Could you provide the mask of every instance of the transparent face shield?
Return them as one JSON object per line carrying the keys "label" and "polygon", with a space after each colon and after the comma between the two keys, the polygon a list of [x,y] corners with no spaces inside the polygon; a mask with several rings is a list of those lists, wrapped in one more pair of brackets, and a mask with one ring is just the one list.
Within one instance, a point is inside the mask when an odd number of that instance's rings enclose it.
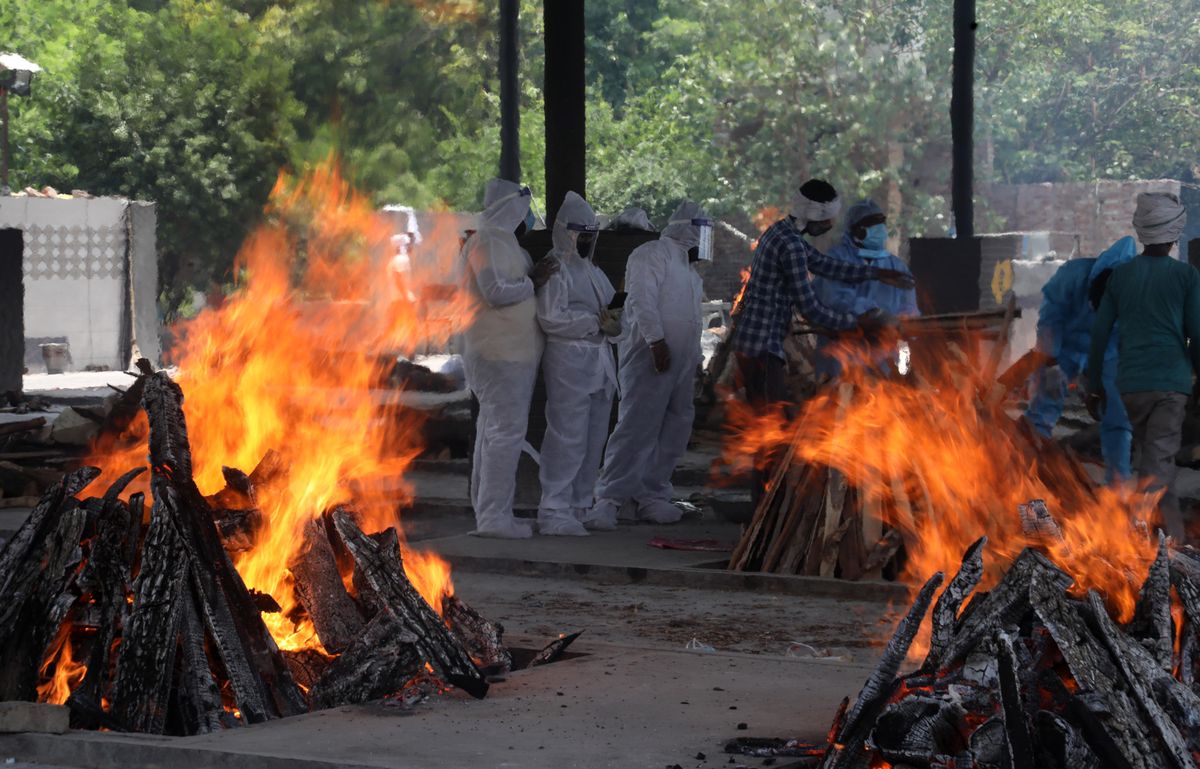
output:
{"label": "transparent face shield", "polygon": [[713,259],[714,220],[707,218],[694,218],[690,219],[672,220],[667,226],[678,224],[688,224],[697,227],[699,236],[697,261],[712,263]]}
{"label": "transparent face shield", "polygon": [[522,198],[526,200],[529,207],[523,219],[525,225],[527,230],[532,230],[538,221],[542,221],[544,228],[544,222],[536,211],[530,188],[526,186],[500,198],[487,207],[490,210],[498,209],[500,206],[518,198]]}
{"label": "transparent face shield", "polygon": [[567,223],[566,230],[576,233],[576,250],[580,256],[590,260],[594,256],[600,228],[598,224],[585,224]]}

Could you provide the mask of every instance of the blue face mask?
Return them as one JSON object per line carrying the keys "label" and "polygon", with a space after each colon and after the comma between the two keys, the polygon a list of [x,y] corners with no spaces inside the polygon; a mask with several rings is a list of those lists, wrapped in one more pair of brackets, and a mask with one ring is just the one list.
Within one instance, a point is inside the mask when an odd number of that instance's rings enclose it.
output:
{"label": "blue face mask", "polygon": [[884,249],[888,234],[886,224],[880,223],[871,226],[867,228],[865,236],[862,241],[862,248],[871,251],[878,251]]}

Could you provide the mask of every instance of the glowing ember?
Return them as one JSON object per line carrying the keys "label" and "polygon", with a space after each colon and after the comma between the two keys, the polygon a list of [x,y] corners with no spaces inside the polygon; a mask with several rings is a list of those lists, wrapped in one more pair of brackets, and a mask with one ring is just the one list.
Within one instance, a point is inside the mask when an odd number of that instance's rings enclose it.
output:
{"label": "glowing ember", "polygon": [[[1154,520],[1154,498],[1128,490],[1094,489],[1075,462],[1058,453],[1037,453],[1018,422],[981,403],[979,382],[964,378],[963,367],[938,367],[918,382],[878,379],[856,365],[847,365],[844,380],[854,386],[854,397],[840,408],[837,392],[825,391],[804,404],[797,422],[789,424],[779,412],[758,415],[745,408],[730,408],[733,423],[725,460],[743,465],[757,452],[788,444],[799,424],[798,458],[839,469],[864,496],[877,502],[886,523],[902,531],[908,554],[905,578],[915,585],[935,571],[955,572],[962,552],[982,534],[989,536],[989,578],[994,579],[1026,545],[1039,544],[1076,579],[1076,590],[1098,589],[1121,622],[1132,618],[1137,589],[1156,550],[1147,537],[1135,530],[1134,521]],[[1064,540],[1032,542],[1022,531],[1017,505],[1042,498],[1062,528]]]}
{"label": "glowing ember", "polygon": [[[282,173],[272,193],[265,223],[249,236],[237,258],[238,285],[219,308],[206,309],[178,331],[182,340],[172,356],[178,366],[197,485],[206,496],[224,488],[222,465],[251,471],[269,450],[277,453],[283,473],[256,491],[264,522],[253,547],[234,561],[248,587],[273,595],[283,611],[263,617],[282,649],[320,648],[310,621],[297,626],[287,618],[296,604],[287,565],[300,546],[305,522],[338,504],[350,504],[359,514],[364,531],[371,532],[397,525],[398,507],[411,500],[402,474],[420,450],[421,414],[412,410],[382,407],[394,392],[375,389],[381,378],[380,361],[389,353],[410,355],[427,345],[440,345],[470,322],[474,310],[469,293],[444,289],[457,283],[459,233],[452,224],[433,228],[414,255],[409,279],[412,292],[401,296],[387,278],[391,228],[366,198],[351,190],[331,161],[301,180]],[[97,447],[88,462],[104,468],[101,486],[127,469],[145,463],[147,422],[141,414],[124,437]],[[433,554],[404,553],[413,584],[434,607],[440,609],[442,591],[452,591],[448,565]],[[430,323],[411,297],[437,293],[449,323]]]}

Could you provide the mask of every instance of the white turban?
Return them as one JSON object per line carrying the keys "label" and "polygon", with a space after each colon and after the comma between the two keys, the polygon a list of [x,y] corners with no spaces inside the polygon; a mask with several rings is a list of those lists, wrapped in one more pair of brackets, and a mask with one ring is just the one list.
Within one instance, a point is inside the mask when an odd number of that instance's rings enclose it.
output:
{"label": "white turban", "polygon": [[1138,194],[1137,204],[1132,223],[1141,242],[1146,245],[1174,243],[1179,240],[1186,226],[1186,210],[1176,195],[1168,192],[1150,192]]}
{"label": "white turban", "polygon": [[839,213],[841,208],[840,197],[835,196],[833,200],[826,202],[819,202],[809,199],[801,192],[797,191],[796,195],[793,199],[790,213],[797,220],[796,225],[798,229],[803,230],[809,222],[831,220],[835,219]]}

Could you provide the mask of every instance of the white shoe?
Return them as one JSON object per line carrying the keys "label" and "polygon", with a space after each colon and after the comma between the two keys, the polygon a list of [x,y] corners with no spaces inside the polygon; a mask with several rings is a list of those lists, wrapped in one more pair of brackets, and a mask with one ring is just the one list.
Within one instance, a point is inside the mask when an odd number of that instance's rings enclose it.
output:
{"label": "white shoe", "polygon": [[476,530],[469,533],[473,536],[502,539],[527,539],[533,536],[533,522],[511,517],[508,521],[489,522],[485,525],[477,526]]}
{"label": "white shoe", "polygon": [[683,517],[683,512],[668,500],[662,499],[658,499],[639,504],[637,513],[639,520],[656,524],[675,524]]}
{"label": "white shoe", "polygon": [[588,536],[588,531],[569,509],[551,510],[539,509],[538,514],[538,529],[540,534],[552,536]]}
{"label": "white shoe", "polygon": [[595,514],[594,509],[584,508],[579,508],[578,513],[580,521],[588,530],[595,531],[614,531],[617,527],[617,517],[614,510],[611,515],[604,515],[605,511],[600,511],[601,514]]}

